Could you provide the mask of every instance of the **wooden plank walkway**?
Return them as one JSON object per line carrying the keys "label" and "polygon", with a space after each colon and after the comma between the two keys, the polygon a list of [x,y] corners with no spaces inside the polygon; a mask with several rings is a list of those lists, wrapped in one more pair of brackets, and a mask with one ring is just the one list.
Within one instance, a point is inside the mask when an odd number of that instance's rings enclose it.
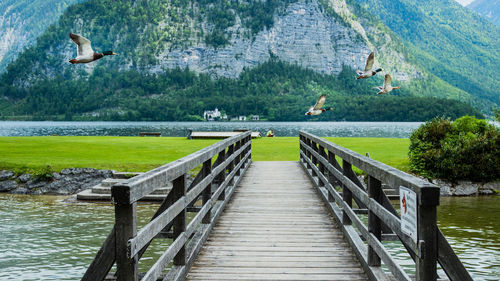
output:
{"label": "wooden plank walkway", "polygon": [[216,225],[187,276],[188,280],[368,280],[353,252],[342,236],[341,232],[314,189],[312,184],[298,162],[253,162],[243,177],[232,198]]}

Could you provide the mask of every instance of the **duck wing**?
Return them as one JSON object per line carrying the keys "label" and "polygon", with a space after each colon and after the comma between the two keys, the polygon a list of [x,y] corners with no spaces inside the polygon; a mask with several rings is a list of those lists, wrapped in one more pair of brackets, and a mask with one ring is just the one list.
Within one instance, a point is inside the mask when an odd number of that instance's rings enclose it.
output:
{"label": "duck wing", "polygon": [[77,55],[80,56],[84,56],[93,55],[94,52],[91,46],[91,41],[88,39],[78,34],[76,34],[70,33],[70,37],[77,46]]}
{"label": "duck wing", "polygon": [[373,53],[372,51],[368,57],[365,68],[364,72],[370,71],[372,70],[374,62],[374,52]]}
{"label": "duck wing", "polygon": [[392,79],[390,75],[388,74],[386,74],[384,79],[384,83],[383,87],[386,88],[391,86],[391,83]]}
{"label": "duck wing", "polygon": [[322,95],[321,95],[316,103],[313,108],[314,110],[318,110],[322,108],[324,104],[326,99],[326,95],[324,94]]}

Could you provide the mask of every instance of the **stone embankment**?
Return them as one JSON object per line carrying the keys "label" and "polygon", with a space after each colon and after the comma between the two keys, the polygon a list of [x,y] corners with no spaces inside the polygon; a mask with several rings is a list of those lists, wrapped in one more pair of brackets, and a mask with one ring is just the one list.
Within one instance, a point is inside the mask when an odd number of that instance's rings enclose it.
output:
{"label": "stone embankment", "polygon": [[[27,174],[16,175],[14,172],[6,170],[0,170],[0,192],[5,192],[15,194],[26,194],[39,195],[43,194],[58,195],[67,195],[74,194],[99,184],[105,179],[114,177],[112,170],[100,170],[92,168],[67,168],[58,173],[52,173],[52,178],[44,179]],[[478,183],[467,181],[460,181],[457,183],[452,183],[440,180],[433,180],[432,183],[440,187],[442,196],[464,196],[491,195],[500,194],[500,181],[485,183]],[[190,174],[187,179],[188,184],[194,179]]]}
{"label": "stone embankment", "polygon": [[500,181],[486,183],[482,183],[467,181],[459,181],[456,183],[452,183],[441,180],[433,180],[432,183],[440,187],[440,192],[442,196],[466,196],[487,195],[491,195],[500,194]]}
{"label": "stone embankment", "polygon": [[105,179],[113,177],[113,172],[110,170],[101,170],[90,168],[68,168],[70,169],[65,169],[58,173],[52,173],[52,176],[47,179],[43,179],[27,174],[16,175],[14,172],[6,170],[0,170],[0,192],[6,192],[16,194],[26,194],[39,195],[43,194],[60,195],[67,195],[74,194],[85,189],[90,188]]}

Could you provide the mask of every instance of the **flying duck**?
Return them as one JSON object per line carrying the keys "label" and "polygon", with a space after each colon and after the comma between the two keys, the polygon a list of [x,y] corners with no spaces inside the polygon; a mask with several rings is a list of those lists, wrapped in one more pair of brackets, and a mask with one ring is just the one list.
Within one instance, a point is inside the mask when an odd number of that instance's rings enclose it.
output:
{"label": "flying duck", "polygon": [[326,99],[326,95],[322,94],[324,95],[321,95],[314,106],[310,107],[310,109],[304,114],[307,115],[318,115],[328,110],[333,110],[333,108],[331,108],[323,109],[322,107],[324,104]]}
{"label": "flying duck", "polygon": [[383,86],[374,87],[379,90],[378,95],[385,94],[390,92],[395,89],[399,89],[402,87],[400,86],[395,87],[391,86],[391,77],[388,73],[387,75],[386,73]]}
{"label": "flying duck", "polygon": [[105,56],[110,55],[116,55],[116,53],[109,51],[105,51],[101,53],[97,53],[93,51],[90,40],[78,34],[69,33],[69,36],[77,46],[77,57],[68,61],[73,64],[83,63],[87,63],[98,60]]}
{"label": "flying duck", "polygon": [[368,57],[364,71],[358,70],[356,72],[358,76],[356,79],[362,79],[371,77],[375,75],[376,75],[376,73],[381,71],[384,69],[380,68],[379,68],[373,71],[372,69],[374,62],[374,54],[372,51]]}

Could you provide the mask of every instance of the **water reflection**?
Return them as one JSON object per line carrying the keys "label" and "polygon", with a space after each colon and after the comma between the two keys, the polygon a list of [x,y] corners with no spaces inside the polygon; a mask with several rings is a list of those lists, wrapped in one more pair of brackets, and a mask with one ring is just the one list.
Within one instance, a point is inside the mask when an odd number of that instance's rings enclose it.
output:
{"label": "water reflection", "polygon": [[[482,197],[441,197],[441,202],[438,208],[438,225],[456,253],[467,269],[472,276],[474,280],[481,280],[496,281],[500,275],[500,220],[497,219],[500,212],[500,196],[484,196]],[[391,241],[384,243],[398,263],[406,269],[410,273],[414,273],[415,266],[400,242]],[[440,275],[445,277],[445,273],[441,271]]]}
{"label": "water reflection", "polygon": [[[114,220],[114,210],[111,204],[79,203],[67,203],[63,201],[64,197],[44,196],[25,196],[5,194],[0,194],[0,268],[0,280],[79,280],[93,259],[112,227]],[[154,205],[139,205],[138,212],[140,218],[139,225],[144,225],[154,212]],[[169,241],[156,241],[154,249],[145,254],[151,260],[156,260]]]}
{"label": "water reflection", "polygon": [[269,129],[273,129],[276,136],[298,136],[299,130],[304,130],[322,137],[381,137],[406,138],[422,123],[418,122],[53,122],[49,121],[41,122],[29,122],[1,121],[0,126],[0,136],[48,136],[52,135],[69,136],[138,136],[139,132],[148,131],[161,132],[163,136],[186,137],[189,129],[197,131],[232,131],[236,129],[247,129],[259,132],[264,135]]}
{"label": "water reflection", "polygon": [[[65,197],[0,194],[0,267],[0,280],[79,280],[92,260],[111,229],[114,219],[114,211],[111,204],[80,203],[69,203],[64,201]],[[438,211],[439,226],[458,255],[473,276],[474,280],[497,280],[500,275],[500,221],[498,220],[500,197],[442,198]],[[168,246],[171,240],[156,239],[141,261],[140,270],[145,272]],[[400,264],[411,272],[415,266],[399,243],[393,242],[384,242]],[[139,204],[138,209],[139,218],[138,222],[139,226],[145,225],[156,209],[158,205]]]}

